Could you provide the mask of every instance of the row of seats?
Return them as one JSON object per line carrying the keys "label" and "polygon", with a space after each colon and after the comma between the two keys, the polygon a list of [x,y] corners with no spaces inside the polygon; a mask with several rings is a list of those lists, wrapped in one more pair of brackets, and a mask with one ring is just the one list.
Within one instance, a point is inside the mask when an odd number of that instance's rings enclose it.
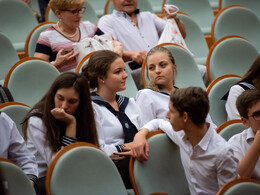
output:
{"label": "row of seats", "polygon": [[[211,51],[215,50],[215,46],[219,43],[218,41],[225,36],[230,35],[238,35],[243,37],[249,40],[259,51],[260,47],[260,22],[253,13],[249,9],[242,7],[230,7],[220,11],[218,16],[214,22],[213,29],[213,36],[216,43],[211,47]],[[202,32],[197,23],[189,16],[185,14],[179,14],[180,19],[183,20],[186,27],[187,35],[185,41],[187,45],[190,50],[194,55],[195,60],[197,64],[208,64],[206,60],[210,53],[205,40]],[[2,38],[1,39],[2,35],[0,35],[1,42],[5,42],[0,49],[1,51],[2,61],[0,64],[1,68],[0,79],[3,83],[3,78],[6,73],[8,69],[5,67],[10,67],[13,62],[16,62],[18,58],[10,44],[6,43],[7,42],[6,38]],[[25,57],[32,57],[34,53],[35,49],[36,43],[41,32],[47,28],[54,24],[54,22],[46,22],[38,25],[31,31],[27,37],[25,44]],[[8,47],[4,47],[3,45],[8,45]],[[244,21],[241,23],[238,21]]]}
{"label": "row of seats", "polygon": [[[169,139],[167,135],[163,133],[159,133],[154,135],[148,139],[149,149],[149,161],[141,163],[132,158],[130,161],[129,171],[134,191],[125,189],[124,185],[115,165],[109,157],[95,145],[83,142],[78,142],[62,148],[53,159],[48,168],[46,179],[46,191],[48,195],[54,194],[58,195],[83,194],[116,194],[121,195],[134,194],[139,195],[150,194],[189,194],[188,184],[184,172],[180,157],[179,148]],[[8,187],[5,192],[11,195],[19,194],[21,192],[30,195],[35,195],[33,188],[28,179],[21,169],[10,161],[5,159],[0,159],[0,166],[2,179],[8,183]],[[240,178],[231,181],[226,184],[219,190],[218,195],[238,195],[247,193],[250,194],[259,194],[260,190],[260,182],[252,179]]]}
{"label": "row of seats", "polygon": [[[212,81],[207,89],[210,101],[210,114],[216,125],[219,125],[226,121],[226,114],[223,101],[219,104],[215,103],[221,99],[221,98],[236,81],[247,72],[253,62],[259,54],[258,50],[248,41],[243,38],[235,36],[236,37],[227,37],[214,46],[208,57],[207,63],[208,73]],[[15,101],[23,103],[31,107],[37,102],[39,101],[49,88],[51,84],[60,73],[56,68],[46,61],[33,57],[28,57],[18,61],[8,72],[4,81],[4,86],[8,88],[11,92]],[[197,86],[206,89],[200,73],[198,69],[197,64],[194,59],[188,51],[179,45],[171,43],[159,45],[165,47],[173,53],[177,66],[177,71],[176,86],[180,87]],[[130,72],[130,70],[126,65],[126,71],[129,77],[127,78],[126,89],[119,94],[131,97],[136,97],[137,90]],[[226,77],[225,74],[233,74],[235,78],[225,84],[218,89],[213,87],[220,80]],[[82,67],[87,63],[91,53],[83,58],[76,68],[76,72],[81,72]],[[145,61],[142,66],[142,79],[145,86],[149,79],[146,74]]]}

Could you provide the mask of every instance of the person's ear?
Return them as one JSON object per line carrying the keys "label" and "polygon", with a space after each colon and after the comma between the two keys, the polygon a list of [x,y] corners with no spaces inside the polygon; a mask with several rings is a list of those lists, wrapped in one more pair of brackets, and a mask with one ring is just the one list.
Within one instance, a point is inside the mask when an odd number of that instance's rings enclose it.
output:
{"label": "person's ear", "polygon": [[105,77],[99,76],[98,79],[98,83],[103,83],[104,84],[105,83],[104,78]]}
{"label": "person's ear", "polygon": [[186,124],[187,120],[188,122],[189,116],[187,112],[184,112],[183,115],[183,119]]}
{"label": "person's ear", "polygon": [[243,126],[250,127],[249,120],[247,118],[241,117],[242,123],[245,125]]}

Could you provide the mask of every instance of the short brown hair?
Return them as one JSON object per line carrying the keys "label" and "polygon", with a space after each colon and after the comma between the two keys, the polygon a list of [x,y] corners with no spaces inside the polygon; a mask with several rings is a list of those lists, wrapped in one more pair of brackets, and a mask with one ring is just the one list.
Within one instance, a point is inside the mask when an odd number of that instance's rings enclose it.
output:
{"label": "short brown hair", "polygon": [[209,111],[209,102],[207,94],[202,88],[198,87],[190,87],[186,88],[182,88],[171,91],[170,96],[170,100],[173,105],[173,106],[182,116],[185,111],[188,114],[194,124],[199,126],[205,123],[206,118]]}
{"label": "short brown hair", "polygon": [[248,118],[248,110],[251,108],[260,101],[260,91],[257,89],[250,89],[245,91],[239,96],[238,97],[236,101],[236,106],[239,113],[241,117]]}
{"label": "short brown hair", "polygon": [[110,66],[117,58],[121,58],[120,55],[112,51],[108,50],[98,50],[100,51],[95,51],[91,56],[87,65],[85,65],[82,69],[82,74],[87,77],[89,81],[89,85],[91,89],[94,89],[98,87],[98,78],[99,76],[103,76],[106,77],[107,73],[108,69],[109,71]]}

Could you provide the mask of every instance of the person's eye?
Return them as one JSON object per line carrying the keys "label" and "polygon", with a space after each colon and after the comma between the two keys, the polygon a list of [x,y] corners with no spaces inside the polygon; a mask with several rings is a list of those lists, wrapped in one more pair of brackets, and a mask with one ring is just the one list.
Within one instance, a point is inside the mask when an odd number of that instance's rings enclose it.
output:
{"label": "person's eye", "polygon": [[167,63],[162,63],[159,65],[163,68],[165,68],[167,65]]}
{"label": "person's eye", "polygon": [[149,71],[150,70],[154,70],[156,68],[153,66],[148,66]]}
{"label": "person's eye", "polygon": [[72,99],[74,100],[69,100],[70,105],[71,104],[74,104],[78,102],[78,100],[76,100]]}

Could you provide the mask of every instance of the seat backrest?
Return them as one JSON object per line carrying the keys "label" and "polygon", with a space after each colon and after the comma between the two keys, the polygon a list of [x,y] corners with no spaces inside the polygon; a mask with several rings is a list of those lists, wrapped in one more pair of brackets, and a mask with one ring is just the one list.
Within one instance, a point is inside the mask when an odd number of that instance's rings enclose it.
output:
{"label": "seat backrest", "polygon": [[3,194],[14,195],[21,194],[32,195],[36,195],[35,191],[32,184],[31,184],[29,179],[24,172],[23,172],[21,168],[20,168],[11,161],[7,159],[1,158],[0,159],[0,168],[1,184],[3,184]]}
{"label": "seat backrest", "polygon": [[33,28],[27,37],[25,44],[25,57],[33,57],[34,55],[35,50],[37,42],[41,32],[42,32],[56,23],[54,22],[43,22],[39,24],[34,28]]}
{"label": "seat backrest", "polygon": [[228,91],[232,85],[233,85],[241,79],[241,77],[236,75],[232,75],[228,74],[230,75],[224,75],[218,78],[211,82],[206,91],[207,91],[208,95],[210,108],[209,113],[211,117],[213,122],[218,126],[227,121],[227,114],[225,109],[225,105],[226,101],[221,99]]}
{"label": "seat backrest", "polygon": [[6,35],[1,32],[0,33],[0,60],[1,58],[0,65],[0,84],[3,85],[4,79],[7,73],[12,66],[18,61],[19,61],[19,58],[12,43]]}
{"label": "seat backrest", "polygon": [[[176,44],[172,43],[164,43],[157,46],[162,46],[168,49],[172,54],[175,60],[175,62],[177,66],[177,76],[176,80],[175,85],[180,88],[192,86],[202,87],[200,88],[206,89],[204,82],[203,82],[201,74],[195,61],[193,57],[186,49]],[[145,88],[147,86],[150,81],[149,77],[147,75],[146,61],[143,61],[142,66],[142,80]]]}
{"label": "seat backrest", "polygon": [[247,128],[245,127],[240,119],[232,119],[234,120],[230,120],[225,122],[219,126],[218,126],[216,130],[224,139],[228,141],[233,135],[240,133]]}
{"label": "seat backrest", "polygon": [[213,45],[210,50],[207,59],[207,71],[210,82],[211,81],[225,74],[233,74],[237,75],[242,76],[247,72],[252,64],[259,54],[257,49],[252,43],[245,39],[241,37],[235,36],[228,36],[222,38]]}
{"label": "seat backrest", "polygon": [[149,0],[150,3],[154,12],[157,13],[162,13],[162,6],[163,0]]}
{"label": "seat backrest", "polygon": [[[176,80],[175,85],[180,88],[192,86],[202,87],[200,88],[206,89],[202,79],[201,74],[195,61],[193,57],[186,49],[176,44],[172,43],[164,43],[157,46],[162,46],[166,48],[171,52],[174,57],[177,67],[177,76]],[[142,74],[142,78],[143,78],[147,77],[145,65],[145,61],[142,65],[142,70],[143,68]],[[146,81],[150,79],[148,78],[144,79],[143,80],[146,86]]]}
{"label": "seat backrest", "polygon": [[7,103],[0,104],[0,110],[6,113],[15,123],[21,135],[24,136],[22,129],[22,125],[21,124],[26,116],[30,109],[30,107],[24,104],[17,102],[5,102]]}
{"label": "seat backrest", "polygon": [[24,51],[24,47],[26,38],[30,32],[38,23],[37,19],[34,15],[32,10],[28,5],[21,1],[0,1],[0,30],[9,38],[13,45],[16,51]]}
{"label": "seat backrest", "polygon": [[[86,7],[86,11],[85,12],[82,16],[82,21],[89,21],[94,24],[97,24],[98,20],[98,17],[94,9],[91,4],[87,1],[85,1],[84,7]],[[49,4],[46,9],[45,17],[45,21],[49,21],[56,22],[58,21],[58,19],[52,10],[51,11]]]}
{"label": "seat backrest", "polygon": [[211,4],[212,9],[219,9],[219,0],[209,0],[210,6]]}
{"label": "seat backrest", "polygon": [[88,0],[88,1],[94,9],[98,17],[100,17],[104,15],[104,10],[107,0]]}
{"label": "seat backrest", "polygon": [[258,0],[219,0],[219,8],[222,9],[230,5],[242,5],[250,9],[256,14],[260,21],[260,14],[259,10],[260,6],[260,1]]}
{"label": "seat backrest", "polygon": [[233,35],[235,35],[243,37],[247,39],[260,51],[260,21],[254,12],[248,8],[241,6],[237,6],[234,5],[226,7],[225,8],[219,11],[214,20],[212,26],[212,38],[213,42],[218,40],[226,36]]}
{"label": "seat backrest", "polygon": [[[137,8],[141,11],[148,11],[152,13],[156,13],[155,12],[153,9],[151,2],[148,0],[140,0],[138,1],[137,2]],[[111,14],[113,11],[114,7],[111,1],[112,0],[107,0],[107,2],[104,9],[104,14]]]}
{"label": "seat backrest", "polygon": [[197,64],[201,64],[206,65],[206,60],[209,50],[207,43],[207,42],[201,29],[195,20],[190,17],[189,15],[178,13],[178,15],[179,19],[183,22],[185,26],[186,32],[185,42],[190,51],[194,54],[194,58]]}
{"label": "seat backrest", "polygon": [[55,67],[48,62],[43,60],[39,58],[31,57],[27,57],[29,58],[24,58],[17,62],[9,71],[5,79],[4,86],[9,88],[10,91],[13,96],[14,100],[15,101],[23,103],[31,107],[40,100],[43,96],[49,89],[51,85],[60,73]]}
{"label": "seat backrest", "polygon": [[197,1],[191,0],[166,0],[165,4],[172,4],[177,6],[178,8],[179,6],[179,10],[188,14],[194,19],[201,28],[202,32],[205,34],[210,34],[211,32],[211,26],[214,19],[213,10],[208,0],[195,0]]}
{"label": "seat backrest", "polygon": [[47,194],[66,195],[76,194],[79,195],[92,195],[90,194],[101,195],[105,194],[122,195],[127,194],[124,184],[118,171],[115,165],[111,159],[102,151],[94,145],[88,143],[78,142],[67,146],[60,150],[54,158],[49,166],[47,173],[46,180],[46,188]]}
{"label": "seat backrest", "polygon": [[149,149],[149,160],[142,163],[136,160],[133,163],[131,158],[130,167],[130,176],[133,186],[135,193],[141,195],[145,195],[157,192],[172,194],[189,194],[189,190],[187,181],[185,175],[180,156],[179,147],[172,141],[169,138],[165,133],[161,133],[153,136],[148,139]]}
{"label": "seat backrest", "polygon": [[227,183],[218,191],[217,195],[243,195],[245,194],[256,195],[260,194],[260,182],[256,180],[248,178],[237,178]]}

